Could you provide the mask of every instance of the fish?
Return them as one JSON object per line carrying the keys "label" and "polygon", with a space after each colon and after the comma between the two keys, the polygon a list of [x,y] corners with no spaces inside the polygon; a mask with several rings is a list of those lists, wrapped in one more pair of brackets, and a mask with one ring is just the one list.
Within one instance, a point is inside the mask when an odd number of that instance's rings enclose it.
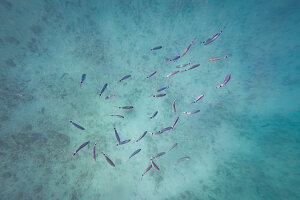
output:
{"label": "fish", "polygon": [[188,51],[192,45],[194,41],[193,39],[192,41],[189,45],[181,55],[182,58]]}
{"label": "fish", "polygon": [[180,58],[180,56],[175,56],[175,57],[171,59],[167,58],[166,57],[165,61],[171,61],[175,62],[176,60]]}
{"label": "fish", "polygon": [[155,111],[152,116],[148,117],[151,119],[153,119],[158,113],[158,111]]}
{"label": "fish", "polygon": [[145,131],[138,139],[133,142],[133,143],[138,142],[146,135],[148,131]]}
{"label": "fish", "polygon": [[96,147],[97,143],[96,141],[93,147],[93,151],[92,152],[94,161],[96,161]]}
{"label": "fish", "polygon": [[132,106],[122,106],[124,107],[113,106],[120,109],[132,109],[134,107]]}
{"label": "fish", "polygon": [[157,71],[152,72],[148,77],[147,75],[146,79],[147,79],[151,77],[157,73]]}
{"label": "fish", "polygon": [[108,85],[107,82],[102,88],[99,95],[101,98],[101,96],[105,90]]}
{"label": "fish", "polygon": [[115,94],[111,94],[107,96],[106,95],[105,100],[106,100],[112,97],[118,96]]}
{"label": "fish", "polygon": [[178,70],[173,72],[172,72],[166,76],[164,77],[167,78],[168,78],[178,73],[179,71]]}
{"label": "fish", "polygon": [[155,47],[150,49],[151,51],[161,49],[163,47],[161,46],[157,46]]}
{"label": "fish", "polygon": [[175,108],[176,97],[173,101],[172,105],[172,109],[176,114],[176,106]]}
{"label": "fish", "polygon": [[169,88],[169,86],[165,86],[165,87],[158,89],[157,92],[160,92],[168,88]]}
{"label": "fish", "polygon": [[153,168],[154,167],[157,171],[161,171],[160,170],[156,164],[154,163],[153,158],[152,156],[150,161]]}
{"label": "fish", "polygon": [[184,64],[176,66],[176,68],[182,68],[186,66],[192,64],[190,63],[186,63],[188,64]]}
{"label": "fish", "polygon": [[193,65],[190,67],[184,70],[185,71],[187,71],[195,68],[200,66],[200,64],[196,64],[194,65]]}
{"label": "fish", "polygon": [[90,141],[88,141],[79,146],[75,152],[74,151],[73,156],[75,156],[79,151],[80,150],[90,143]]}
{"label": "fish", "polygon": [[79,125],[71,120],[68,121],[75,126],[77,128],[83,130],[85,130],[85,128]]}
{"label": "fish", "polygon": [[176,143],[168,150],[170,151],[178,145],[178,143]]}
{"label": "fish", "polygon": [[165,154],[165,152],[161,152],[159,153],[155,156],[152,158],[155,159]]}
{"label": "fish", "polygon": [[181,162],[186,160],[190,160],[190,157],[181,157],[183,158],[179,158],[174,166],[174,169],[177,165],[177,164]]}
{"label": "fish", "polygon": [[223,31],[222,29],[221,31],[213,35],[209,38],[201,43],[205,44],[203,45],[207,45],[211,43],[217,39]]}
{"label": "fish", "polygon": [[129,157],[128,160],[130,159],[141,151],[141,149],[138,149],[132,153]]}
{"label": "fish", "polygon": [[218,88],[225,86],[229,81],[231,77],[231,74],[227,74],[223,82],[223,83],[218,86],[215,87]]}
{"label": "fish", "polygon": [[141,178],[141,182],[143,177],[152,167],[152,164],[150,164],[143,173]]}
{"label": "fish", "polygon": [[172,127],[167,127],[163,129],[158,131],[159,132],[152,133],[154,132],[148,132],[151,133],[153,135],[158,135],[162,134],[162,133],[167,131],[172,130]]}
{"label": "fish", "polygon": [[204,94],[202,94],[196,98],[191,104],[195,103],[200,100],[200,99],[204,97]]}
{"label": "fish", "polygon": [[[125,144],[131,141],[131,139],[128,139],[121,142],[119,145],[122,145]],[[118,146],[118,145],[117,146]]]}
{"label": "fish", "polygon": [[152,95],[152,97],[163,97],[167,94],[154,94],[156,95]]}
{"label": "fish", "polygon": [[115,167],[115,165],[111,160],[109,157],[107,157],[105,153],[101,152],[101,153],[105,158],[108,163],[112,166]]}
{"label": "fish", "polygon": [[120,138],[115,126],[114,127],[115,136],[116,138],[118,143],[117,146],[120,145],[121,141],[120,142]]}
{"label": "fish", "polygon": [[120,82],[131,77],[131,75],[125,75],[125,76],[121,78],[118,82]]}
{"label": "fish", "polygon": [[82,74],[81,81],[80,82],[80,86],[81,86],[86,78],[86,74]]}
{"label": "fish", "polygon": [[194,114],[200,112],[200,110],[194,110],[196,111],[186,112],[181,112],[184,114]]}
{"label": "fish", "polygon": [[124,118],[124,116],[120,115],[111,115],[109,116],[120,118]]}
{"label": "fish", "polygon": [[179,119],[179,116],[177,116],[173,122],[171,126],[173,130],[174,127],[177,123]]}
{"label": "fish", "polygon": [[223,59],[228,58],[228,56],[224,56],[222,57],[218,57],[207,59],[210,61],[214,61]]}

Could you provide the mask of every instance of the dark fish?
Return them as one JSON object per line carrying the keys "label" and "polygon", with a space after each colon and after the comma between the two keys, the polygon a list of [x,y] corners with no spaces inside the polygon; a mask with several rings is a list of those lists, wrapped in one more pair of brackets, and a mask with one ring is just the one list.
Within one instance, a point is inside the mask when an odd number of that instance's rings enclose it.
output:
{"label": "dark fish", "polygon": [[175,108],[176,97],[173,101],[172,105],[172,109],[176,114],[176,106]]}
{"label": "dark fish", "polygon": [[86,78],[86,74],[82,74],[81,80],[80,83],[80,87],[82,84]]}
{"label": "dark fish", "polygon": [[150,115],[150,119],[153,119],[158,113],[158,111],[155,111],[151,117]]}
{"label": "dark fish", "polygon": [[125,76],[118,81],[120,82],[131,77],[131,75],[127,75]]}
{"label": "dark fish", "polygon": [[75,126],[77,128],[83,130],[85,130],[85,128],[77,124],[71,120],[68,121]]}
{"label": "dark fish", "polygon": [[176,66],[176,68],[182,68],[186,66],[192,64],[190,63],[186,64],[184,64]]}
{"label": "dark fish", "polygon": [[200,66],[200,64],[196,64],[194,65],[193,65],[190,67],[184,70],[185,71],[187,71],[195,68]]}
{"label": "dark fish", "polygon": [[[131,141],[131,139],[128,139],[121,142],[119,145],[122,145],[125,144]],[[117,146],[118,146],[118,145]]]}
{"label": "dark fish", "polygon": [[106,100],[112,97],[117,96],[116,94],[111,94],[107,96],[106,95],[105,100]]}
{"label": "dark fish", "polygon": [[155,94],[157,95],[152,95],[152,97],[163,97],[167,94]]}
{"label": "dark fish", "polygon": [[222,57],[218,57],[207,59],[210,61],[214,61],[223,59],[228,58],[228,56],[224,56]]}
{"label": "dark fish", "polygon": [[203,45],[207,45],[211,43],[217,39],[223,31],[222,29],[220,32],[213,35],[209,38],[201,43],[205,44]]}
{"label": "dark fish", "polygon": [[124,118],[124,116],[120,115],[111,115],[109,116],[120,118]]}
{"label": "dark fish", "polygon": [[200,110],[194,110],[196,111],[188,112],[181,112],[184,114],[194,114],[200,112]]}
{"label": "dark fish", "polygon": [[179,71],[178,70],[173,72],[172,72],[165,77],[166,78],[168,78],[178,73]]}
{"label": "dark fish", "polygon": [[102,88],[99,95],[101,98],[101,96],[105,90],[108,84],[106,83]]}
{"label": "dark fish", "polygon": [[160,170],[156,164],[154,163],[153,158],[153,156],[150,161],[151,161],[151,163],[152,167],[154,167],[157,171],[161,171]]}
{"label": "dark fish", "polygon": [[90,143],[90,141],[88,141],[86,142],[81,145],[80,146],[73,154],[74,157],[78,152],[80,150]]}
{"label": "dark fish", "polygon": [[120,109],[132,109],[134,107],[132,106],[125,106],[123,107],[113,106]]}
{"label": "dark fish", "polygon": [[173,130],[174,127],[177,123],[179,119],[179,116],[177,116],[173,122],[171,126]]}
{"label": "dark fish", "polygon": [[151,77],[157,73],[157,71],[152,72],[149,76],[146,77],[147,79]]}
{"label": "dark fish", "polygon": [[120,138],[115,126],[114,127],[115,136],[116,138],[118,143],[117,146],[120,145],[121,141],[120,142]]}
{"label": "dark fish", "polygon": [[170,151],[177,146],[178,143],[176,143],[168,150]]}
{"label": "dark fish", "polygon": [[204,97],[204,94],[202,94],[196,98],[191,104],[195,103],[200,100],[200,99]]}
{"label": "dark fish", "polygon": [[190,160],[190,157],[181,157],[183,158],[179,158],[176,163],[174,167],[174,169],[177,165],[179,163],[186,160]]}
{"label": "dark fish", "polygon": [[181,57],[182,57],[187,53],[194,41],[193,39],[192,41],[182,54]]}
{"label": "dark fish", "polygon": [[143,176],[152,168],[152,164],[150,165],[149,165],[143,173],[141,179],[142,181]]}
{"label": "dark fish", "polygon": [[160,92],[168,88],[169,88],[169,86],[165,86],[165,87],[158,89],[157,92]]}
{"label": "dark fish", "polygon": [[141,151],[141,149],[137,149],[139,150],[134,151],[130,156],[128,160],[137,154]]}
{"label": "dark fish", "polygon": [[108,158],[102,151],[101,153],[105,158],[108,163],[112,166],[115,167],[115,164],[109,159],[111,158]]}
{"label": "dark fish", "polygon": [[171,59],[167,58],[166,57],[165,61],[171,61],[175,62],[176,60],[180,58],[180,56],[175,56],[175,57]]}
{"label": "dark fish", "polygon": [[93,147],[93,151],[92,152],[94,161],[96,161],[96,148],[95,150],[97,143],[96,141]]}
{"label": "dark fish", "polygon": [[152,158],[155,159],[165,154],[165,152],[160,152],[162,153],[159,153],[155,156]]}
{"label": "dark fish", "polygon": [[135,141],[134,140],[134,144],[136,142],[139,142],[147,133],[147,131],[146,131]]}
{"label": "dark fish", "polygon": [[161,49],[162,47],[163,46],[159,46],[155,47],[149,50],[152,50],[150,51]]}
{"label": "dark fish", "polygon": [[218,88],[225,86],[229,81],[231,77],[231,74],[227,74],[223,82],[223,83],[218,86],[215,87]]}

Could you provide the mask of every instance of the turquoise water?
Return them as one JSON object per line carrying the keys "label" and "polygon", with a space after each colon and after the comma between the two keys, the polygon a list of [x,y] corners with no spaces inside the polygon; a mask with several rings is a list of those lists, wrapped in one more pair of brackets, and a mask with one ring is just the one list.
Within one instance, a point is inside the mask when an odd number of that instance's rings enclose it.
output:
{"label": "turquoise water", "polygon": [[[179,199],[194,200],[276,199],[289,200],[300,199],[300,86],[300,42],[299,38],[300,2],[296,0],[252,1],[227,0],[223,1],[192,1],[138,0],[132,1],[82,0],[0,0],[0,81],[0,168],[0,199],[86,199],[175,200]],[[171,125],[177,115],[180,119],[173,130],[157,135],[147,134],[139,143],[132,143],[146,130],[154,132]],[[162,77],[176,70],[175,66],[190,62],[194,64],[200,63],[200,67],[166,78]],[[150,163],[150,157],[160,152],[167,153],[155,160],[160,172],[153,168],[141,179],[141,175]],[[163,59],[181,55],[193,39],[193,44],[188,52],[176,62],[168,62]],[[223,33],[212,44],[204,45],[200,43],[223,29]],[[131,139],[130,143],[118,146],[114,133],[114,124],[122,140]],[[161,99],[151,97],[158,89],[170,85]],[[226,74],[231,74],[231,79],[226,86],[216,89],[221,84]],[[73,152],[86,140],[91,142],[73,157]],[[115,167],[110,166],[103,157],[102,151],[114,162]],[[83,131],[70,124],[70,119],[87,129]],[[198,109],[202,111],[192,115],[184,115],[181,111],[192,111]],[[181,162],[173,169],[178,159],[187,155],[191,159]],[[131,110],[120,110],[113,106],[131,106],[135,107]],[[208,61],[208,58],[230,56],[224,60]],[[97,141],[95,162],[92,156],[93,144]],[[108,86],[100,98],[98,93],[106,82]],[[132,152],[140,148],[141,152],[127,161]],[[205,96],[195,104],[190,103],[201,94]],[[110,117],[111,113],[123,115],[124,119]],[[172,112],[172,103],[175,98],[177,113]],[[80,88],[81,75],[86,73],[86,79]],[[121,78],[128,74],[133,77],[118,83]],[[148,80],[144,78],[154,71],[158,72]],[[153,119],[148,119],[157,109],[159,114]],[[162,49],[150,51],[153,47],[162,45]],[[108,94],[118,95],[105,101]],[[179,144],[168,152],[174,143]]]}

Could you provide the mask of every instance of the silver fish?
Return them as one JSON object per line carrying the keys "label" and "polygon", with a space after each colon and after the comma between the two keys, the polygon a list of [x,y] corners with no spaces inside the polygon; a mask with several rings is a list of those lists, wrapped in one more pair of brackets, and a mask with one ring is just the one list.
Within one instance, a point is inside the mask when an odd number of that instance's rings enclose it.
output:
{"label": "silver fish", "polygon": [[192,41],[182,54],[181,57],[183,57],[188,51],[192,45],[194,41],[193,39]]}
{"label": "silver fish", "polygon": [[167,94],[154,94],[156,95],[152,95],[152,97],[163,97]]}
{"label": "silver fish", "polygon": [[224,56],[222,57],[218,57],[207,59],[210,61],[214,61],[223,59],[228,58],[228,56]]}
{"label": "silver fish", "polygon": [[200,99],[204,97],[204,94],[202,94],[196,98],[191,104],[195,103],[200,100]]}
{"label": "silver fish", "polygon": [[167,131],[172,130],[172,127],[167,127],[163,129],[158,131],[159,132],[152,133],[154,132],[148,132],[151,133],[153,135],[158,135],[162,134],[162,133]]}
{"label": "silver fish", "polygon": [[97,143],[96,141],[93,147],[93,153],[92,151],[94,161],[96,161],[96,148],[95,150]]}
{"label": "silver fish", "polygon": [[188,64],[184,64],[176,66],[176,68],[182,68],[186,66],[192,64],[190,63],[186,63]]}
{"label": "silver fish", "polygon": [[217,39],[223,31],[222,29],[220,32],[213,35],[209,38],[201,43],[205,44],[203,45],[207,45],[211,43]]}
{"label": "silver fish", "polygon": [[124,118],[124,116],[120,115],[111,115],[109,116],[120,118]]}
{"label": "silver fish", "polygon": [[[122,145],[125,144],[131,141],[131,139],[128,139],[121,142],[119,145]],[[118,145],[117,146],[118,146]]]}
{"label": "silver fish", "polygon": [[174,169],[177,165],[179,163],[186,160],[190,160],[190,157],[181,157],[183,158],[179,158],[176,163],[174,167]]}
{"label": "silver fish", "polygon": [[176,107],[175,106],[176,98],[175,98],[172,103],[172,109],[176,114]]}
{"label": "silver fish", "polygon": [[194,65],[193,65],[190,67],[184,70],[185,71],[187,71],[195,68],[200,66],[200,64],[196,64]]}
{"label": "silver fish", "polygon": [[122,106],[124,107],[113,106],[120,109],[132,109],[134,107],[132,106]]}
{"label": "silver fish", "polygon": [[131,77],[131,75],[127,75],[123,77],[118,81],[120,82]]}
{"label": "silver fish", "polygon": [[160,92],[168,88],[169,88],[169,86],[165,86],[165,87],[158,89],[157,92]]}
{"label": "silver fish", "polygon": [[168,150],[170,151],[178,145],[178,143],[176,143]]}
{"label": "silver fish", "polygon": [[168,78],[178,73],[179,71],[178,70],[173,72],[172,72],[165,77],[166,78]]}
{"label": "silver fish", "polygon": [[114,125],[114,130],[115,136],[117,140],[118,143],[117,146],[120,145],[121,141],[120,142],[120,138],[115,126]]}
{"label": "silver fish", "polygon": [[88,141],[79,146],[75,152],[74,151],[73,156],[75,156],[79,151],[80,150],[90,143],[90,141]]}
{"label": "silver fish", "polygon": [[106,100],[112,97],[118,96],[115,94],[111,94],[107,96],[106,95],[105,100]]}
{"label": "silver fish", "polygon": [[225,86],[229,81],[231,77],[231,74],[227,74],[223,82],[223,83],[218,86],[215,87],[218,88]]}
{"label": "silver fish", "polygon": [[200,110],[194,110],[196,111],[188,112],[181,112],[184,114],[194,114],[200,112]]}
{"label": "silver fish", "polygon": [[102,152],[101,153],[105,158],[108,163],[112,166],[115,167],[115,164],[111,161],[109,157],[105,156],[107,155]]}
{"label": "silver fish", "polygon": [[146,77],[147,79],[151,77],[157,73],[157,71],[152,72],[149,76]]}
{"label": "silver fish", "polygon": [[142,181],[143,176],[152,168],[152,164],[150,164],[143,173],[141,179]]}
{"label": "silver fish", "polygon": [[155,156],[152,158],[155,159],[165,154],[165,152],[161,152],[159,153]]}
{"label": "silver fish", "polygon": [[130,159],[141,151],[141,149],[139,149],[135,151],[130,155],[131,156],[127,159],[129,160]]}
{"label": "silver fish", "polygon": [[153,119],[158,113],[158,111],[155,111],[152,116],[148,117],[151,119]]}
{"label": "silver fish", "polygon": [[102,88],[99,94],[100,98],[101,96],[105,90],[108,84],[106,83]]}
{"label": "silver fish", "polygon": [[173,122],[171,126],[172,128],[173,129],[177,123],[179,119],[179,116],[177,116]]}
{"label": "silver fish", "polygon": [[154,163],[153,158],[152,156],[150,161],[151,161],[152,168],[153,166],[157,171],[161,171],[160,170],[156,164]]}
{"label": "silver fish", "polygon": [[147,133],[147,131],[146,131],[135,141],[134,140],[134,144],[136,142],[139,142]]}

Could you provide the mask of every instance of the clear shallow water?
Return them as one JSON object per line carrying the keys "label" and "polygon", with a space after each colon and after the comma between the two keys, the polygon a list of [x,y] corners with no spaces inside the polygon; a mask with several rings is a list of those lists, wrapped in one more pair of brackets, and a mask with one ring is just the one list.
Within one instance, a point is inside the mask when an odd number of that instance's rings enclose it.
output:
{"label": "clear shallow water", "polygon": [[[299,199],[300,173],[300,142],[299,39],[299,1],[133,1],[129,2],[121,1],[16,1],[0,0],[0,81],[0,153],[1,165],[0,194],[3,199],[191,199]],[[178,114],[180,118],[173,131],[156,136],[148,135],[138,143],[132,143],[117,147],[113,129],[115,123],[122,139],[137,139],[145,130],[156,131],[171,124]],[[151,169],[140,182],[141,175],[148,166],[150,156],[169,149],[176,141],[179,145],[156,161],[160,172]],[[175,66],[186,62],[199,63],[200,67],[187,72],[178,74],[168,79],[162,77],[175,70]],[[194,43],[188,53],[176,63],[165,62],[164,58],[180,55],[194,38]],[[224,27],[224,31],[217,40],[205,47],[200,43]],[[170,84],[166,97],[158,99],[150,97],[157,89]],[[233,77],[225,87],[216,89],[228,72]],[[103,150],[116,164],[116,168],[110,167],[101,154]],[[90,144],[73,157],[73,153],[83,142],[90,140]],[[181,163],[174,169],[177,158],[190,155],[191,160]],[[112,106],[134,105],[134,109],[130,111],[118,110]],[[92,160],[92,145],[97,140],[97,162]],[[201,112],[194,115],[182,115],[180,111],[189,111],[200,108]],[[85,132],[77,129],[69,123],[70,119],[85,127]],[[139,147],[143,150],[128,162],[129,155]],[[202,93],[206,96],[195,104],[190,106],[191,101]],[[105,83],[109,84],[101,99],[97,94]],[[226,55],[230,58],[213,62],[207,59]],[[116,82],[127,73],[133,77],[121,83]],[[83,72],[88,77],[80,89],[79,83]],[[125,119],[110,118],[109,114],[123,114]],[[172,111],[171,104],[176,97],[177,114]],[[151,53],[149,49],[159,45],[164,47],[160,50]],[[114,92],[117,97],[104,101],[104,97]],[[159,72],[148,80],[144,78],[155,70]],[[156,110],[160,111],[152,121],[148,118]]]}

